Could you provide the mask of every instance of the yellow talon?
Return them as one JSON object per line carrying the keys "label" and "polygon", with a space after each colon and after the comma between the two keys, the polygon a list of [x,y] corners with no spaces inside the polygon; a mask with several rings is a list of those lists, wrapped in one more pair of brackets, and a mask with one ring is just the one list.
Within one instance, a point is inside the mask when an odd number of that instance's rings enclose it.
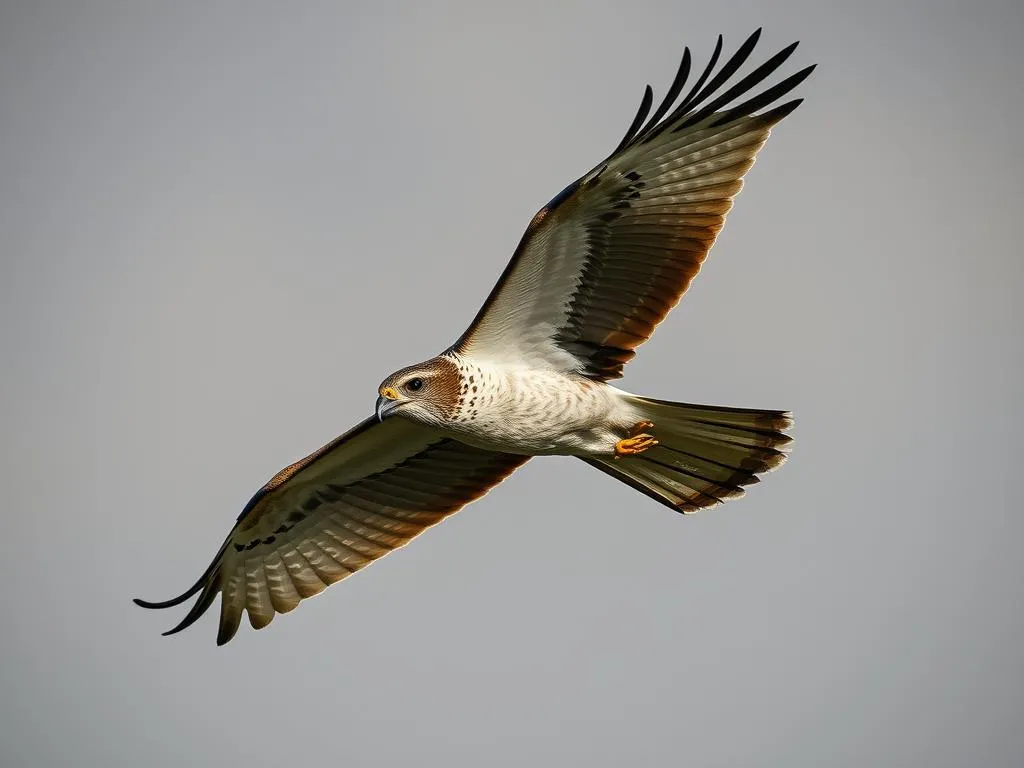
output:
{"label": "yellow talon", "polygon": [[615,446],[615,460],[625,456],[639,454],[659,444],[658,440],[643,430],[654,428],[654,423],[647,421],[641,421],[632,427],[627,438],[618,441]]}

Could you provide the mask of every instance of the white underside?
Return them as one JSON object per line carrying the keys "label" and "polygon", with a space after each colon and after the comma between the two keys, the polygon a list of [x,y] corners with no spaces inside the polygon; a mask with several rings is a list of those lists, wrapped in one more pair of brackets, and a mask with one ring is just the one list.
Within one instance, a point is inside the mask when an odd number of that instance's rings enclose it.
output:
{"label": "white underside", "polygon": [[530,455],[574,455],[607,456],[613,454],[615,445],[642,418],[627,393],[609,385],[572,374],[540,369],[470,361],[463,358],[464,376],[472,376],[476,391],[471,390],[455,420],[445,426],[463,442],[491,450]]}

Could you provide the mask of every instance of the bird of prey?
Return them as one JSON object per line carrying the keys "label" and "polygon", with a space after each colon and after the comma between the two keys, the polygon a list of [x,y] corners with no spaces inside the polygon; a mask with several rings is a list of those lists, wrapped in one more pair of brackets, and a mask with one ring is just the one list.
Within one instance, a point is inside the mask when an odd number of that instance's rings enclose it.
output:
{"label": "bird of prey", "polygon": [[636,117],[613,152],[551,200],[533,218],[507,266],[468,329],[440,355],[390,374],[379,387],[376,413],[334,441],[276,474],[248,502],[208,568],[190,589],[168,602],[135,601],[146,608],[168,608],[199,596],[172,634],[192,625],[222,593],[217,644],[233,639],[244,611],[255,629],[404,544],[488,491],[535,455],[572,455],[675,510],[690,513],[742,495],[744,487],[785,461],[791,417],[787,412],[686,404],[635,396],[610,384],[679,300],[701,267],[770,129],[802,103],[800,99],[778,103],[813,71],[811,65],[763,89],[757,88],[791,56],[795,42],[740,78],[734,77],[757,45],[760,29],[715,71],[723,49],[720,35],[710,60],[680,101],[692,67],[688,47],[664,100],[651,114],[653,92],[647,85]]}

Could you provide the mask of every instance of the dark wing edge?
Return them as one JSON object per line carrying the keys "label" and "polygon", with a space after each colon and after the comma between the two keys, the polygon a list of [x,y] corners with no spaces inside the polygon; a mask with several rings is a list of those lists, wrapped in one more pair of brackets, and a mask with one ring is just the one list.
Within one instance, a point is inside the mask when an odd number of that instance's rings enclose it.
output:
{"label": "dark wing edge", "polygon": [[[437,437],[398,463],[342,486],[331,483],[329,477],[321,478],[305,492],[305,499],[314,501],[319,514],[338,516],[350,515],[362,536],[352,533],[367,549],[359,547],[355,565],[332,563],[328,574],[306,557],[305,563],[311,574],[284,573],[293,579],[300,575],[315,582],[315,587],[295,581],[300,600],[319,593],[322,589],[398,548],[474,500],[481,498],[531,457],[480,450],[445,437]],[[380,423],[374,416],[312,454],[277,473],[251,499],[203,575],[184,593],[166,601],[153,602],[135,598],[133,603],[147,609],[173,608],[200,594],[180,623],[162,634],[169,637],[189,627],[205,614],[225,587],[225,567],[236,576],[246,560],[227,561],[238,552],[243,559],[248,551],[275,538],[263,538],[248,531],[255,519],[282,512],[268,507],[279,492],[292,492],[288,481],[355,437]],[[243,593],[241,602],[228,606],[225,593],[216,643],[223,646],[235,636],[244,610],[250,613],[250,623],[257,629],[267,625],[275,612],[272,608],[269,616],[255,616]],[[291,548],[300,552],[309,539],[309,530]],[[378,527],[384,518],[400,532],[388,526]],[[269,551],[267,555],[281,559],[277,551]],[[395,519],[388,518],[387,511],[395,512]],[[310,512],[301,516],[315,518]]]}
{"label": "dark wing edge", "polygon": [[[707,127],[727,127],[749,117],[783,97],[808,78],[817,66],[812,64],[737,105],[729,105],[755,88],[779,69],[798,47],[799,41],[793,42],[722,93],[717,92],[745,63],[759,40],[762,29],[757,28],[715,74],[715,68],[723,50],[723,36],[719,35],[711,58],[684,98],[675,104],[691,73],[692,59],[689,47],[685,48],[679,68],[662,101],[652,115],[653,89],[647,84],[637,113],[621,141],[602,163],[569,185],[536,213],[523,235],[512,257],[469,326],[448,351],[465,353],[477,329],[498,299],[502,289],[516,268],[541,225],[557,210],[582,191],[599,183],[602,175],[611,163],[634,148],[650,144],[667,131],[677,133],[708,120]],[[606,379],[620,377],[622,367],[633,355],[632,350],[613,351],[610,359],[600,366],[604,370],[593,378]],[[764,126],[771,127],[795,110],[804,100],[799,98],[784,103],[756,116]]]}
{"label": "dark wing edge", "polygon": [[183,620],[176,626],[162,634],[166,636],[172,635],[185,629],[197,620],[209,607],[216,595],[216,590],[210,592],[210,585],[217,582],[219,577],[218,566],[231,540],[243,521],[252,511],[261,500],[292,477],[338,446],[364,432],[378,422],[377,417],[369,417],[355,427],[307,456],[297,461],[278,472],[254,494],[237,517],[236,524],[208,567],[196,582],[187,590],[174,598],[157,602],[133,598],[134,604],[147,609],[164,609],[174,607],[187,601],[202,589],[203,594]]}
{"label": "dark wing edge", "polygon": [[[644,97],[632,124],[607,161],[636,145],[650,143],[668,129],[678,132],[696,125],[752,90],[779,69],[798,47],[799,41],[791,43],[721,94],[715,94],[745,63],[756,46],[762,31],[759,27],[744,42],[735,53],[709,81],[723,49],[723,37],[719,35],[711,59],[688,93],[670,114],[666,117],[685,85],[691,71],[691,56],[689,48],[685,48],[681,64],[663,100],[650,119],[645,122],[653,103],[651,86],[646,86]],[[817,65],[809,65],[771,87],[740,104],[725,110],[709,125],[722,126],[753,115],[759,110],[780,99],[799,85],[814,71]],[[767,123],[775,124],[798,107],[804,99],[793,99],[759,116]]]}

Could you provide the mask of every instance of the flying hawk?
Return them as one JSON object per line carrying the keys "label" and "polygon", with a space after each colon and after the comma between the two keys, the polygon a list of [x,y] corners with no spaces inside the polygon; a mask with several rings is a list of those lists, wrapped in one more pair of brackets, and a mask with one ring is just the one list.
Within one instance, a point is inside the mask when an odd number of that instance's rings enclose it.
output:
{"label": "flying hawk", "polygon": [[798,44],[790,45],[740,79],[733,77],[755,48],[759,29],[716,71],[723,39],[687,94],[677,102],[692,68],[689,48],[663,101],[653,113],[650,85],[625,136],[612,153],[536,213],[511,260],[467,331],[441,355],[391,374],[380,385],[375,415],[314,453],[279,472],[251,498],[207,570],[186,593],[164,602],[135,601],[145,608],[168,608],[199,597],[171,635],[193,624],[222,592],[218,645],[235,636],[244,610],[255,629],[407,542],[489,490],[535,455],[573,455],[679,512],[688,513],[743,495],[743,488],[785,461],[789,413],[686,404],[634,396],[609,384],[685,292],[711,248],[746,174],[773,127],[802,102],[777,103],[813,71],[810,66],[762,90],[754,90],[787,60]]}

